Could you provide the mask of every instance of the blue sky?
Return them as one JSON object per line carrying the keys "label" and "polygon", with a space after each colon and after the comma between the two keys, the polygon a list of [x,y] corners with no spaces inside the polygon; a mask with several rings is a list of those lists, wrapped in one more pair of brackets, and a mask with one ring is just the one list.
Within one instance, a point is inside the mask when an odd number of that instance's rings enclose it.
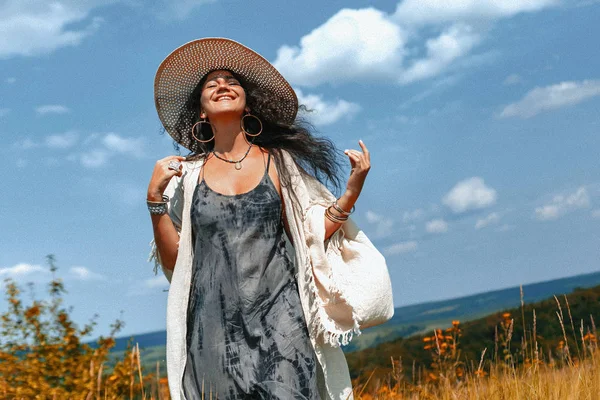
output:
{"label": "blue sky", "polygon": [[575,0],[351,1],[262,2],[170,0],[60,0],[52,1],[0,0],[0,153],[5,164],[0,173],[4,205],[0,209],[0,278],[12,277],[19,282],[36,282],[39,297],[50,276],[44,258],[55,253],[76,321],[82,324],[95,313],[99,314],[97,334],[105,334],[122,309],[126,324],[123,335],[164,329],[167,280],[153,275],[147,256],[152,233],[145,201],[146,187],[155,161],[173,152],[172,140],[162,132],[153,104],[153,77],[160,62],[177,46],[200,37],[228,37],[248,45],[274,63],[295,88],[301,101],[315,111],[307,117],[343,151],[363,139],[372,153],[372,167],[354,218],[387,258],[397,306],[447,298],[599,270],[600,253],[600,172],[598,156],[600,121],[600,2]]}

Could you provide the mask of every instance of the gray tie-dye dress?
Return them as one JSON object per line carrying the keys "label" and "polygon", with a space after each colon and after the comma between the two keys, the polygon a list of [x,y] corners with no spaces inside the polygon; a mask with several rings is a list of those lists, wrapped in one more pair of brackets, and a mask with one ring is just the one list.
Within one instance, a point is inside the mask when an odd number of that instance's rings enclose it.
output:
{"label": "gray tie-dye dress", "polygon": [[310,341],[299,297],[293,264],[286,250],[280,198],[268,174],[270,155],[264,175],[259,185],[247,193],[230,196],[214,192],[202,179],[195,189],[191,211],[195,254],[187,315],[187,358],[183,379],[183,388],[187,400],[207,398],[234,399],[318,399],[316,357]]}

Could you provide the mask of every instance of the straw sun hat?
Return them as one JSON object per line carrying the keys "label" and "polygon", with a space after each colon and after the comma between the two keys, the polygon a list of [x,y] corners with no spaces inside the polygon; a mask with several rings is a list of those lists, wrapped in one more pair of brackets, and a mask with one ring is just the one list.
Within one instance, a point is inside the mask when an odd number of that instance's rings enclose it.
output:
{"label": "straw sun hat", "polygon": [[189,42],[174,50],[160,65],[155,76],[154,89],[155,103],[158,115],[166,131],[180,144],[190,150],[195,151],[198,146],[191,134],[192,125],[198,118],[198,110],[187,110],[185,106],[195,88],[205,75],[214,70],[229,70],[240,76],[245,81],[254,84],[270,93],[279,101],[281,121],[290,124],[294,121],[298,108],[298,101],[295,93],[290,85],[276,69],[262,56],[245,46],[232,40],[223,38],[204,38]]}

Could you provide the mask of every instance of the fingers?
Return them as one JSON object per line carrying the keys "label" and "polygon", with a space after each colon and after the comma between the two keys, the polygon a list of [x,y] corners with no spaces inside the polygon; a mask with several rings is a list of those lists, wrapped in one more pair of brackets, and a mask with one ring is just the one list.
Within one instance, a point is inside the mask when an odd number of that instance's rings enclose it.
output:
{"label": "fingers", "polygon": [[343,152],[349,157],[352,169],[352,173],[359,171],[367,172],[370,168],[370,154],[365,144],[360,139],[359,144],[362,151],[357,150],[353,149],[348,149]]}
{"label": "fingers", "polygon": [[356,162],[360,162],[362,154],[356,150],[346,150],[345,153],[352,161]]}
{"label": "fingers", "polygon": [[[157,161],[155,166],[153,175],[156,182],[163,181],[167,182],[174,176],[182,177],[182,162],[186,160],[184,156],[171,155]],[[159,185],[164,186],[164,182]]]}
{"label": "fingers", "polygon": [[178,172],[182,167],[182,163],[180,161],[176,160],[172,160],[168,162],[168,169]]}
{"label": "fingers", "polygon": [[183,175],[182,166],[182,162],[186,160],[186,157],[175,155],[171,155],[156,161],[148,187],[148,199],[155,201],[159,201],[164,191],[171,179],[175,176],[181,177]]}
{"label": "fingers", "polygon": [[362,153],[357,150],[351,149],[347,149],[349,150],[345,150],[345,154],[359,157],[363,156],[363,153]]}
{"label": "fingers", "polygon": [[366,146],[362,140],[359,140],[359,144],[364,154],[368,157],[370,156],[370,154]]}
{"label": "fingers", "polygon": [[362,152],[352,149],[343,151],[345,152],[343,153],[350,154],[348,153],[353,152],[356,154],[360,155],[364,155],[368,161],[370,159],[370,155],[369,151],[366,146],[362,140],[359,140],[359,145],[361,148]]}
{"label": "fingers", "polygon": [[179,164],[180,166],[182,162],[186,160],[186,158],[182,156],[181,156],[171,155],[173,156],[168,156],[159,160],[158,160],[156,164],[161,166],[162,167],[168,168],[170,164],[171,165],[174,165]]}

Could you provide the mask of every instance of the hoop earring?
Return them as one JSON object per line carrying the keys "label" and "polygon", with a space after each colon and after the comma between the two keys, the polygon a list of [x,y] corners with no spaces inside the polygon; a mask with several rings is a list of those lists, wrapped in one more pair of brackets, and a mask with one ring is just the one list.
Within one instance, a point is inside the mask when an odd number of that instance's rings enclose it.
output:
{"label": "hoop earring", "polygon": [[[254,115],[253,115],[249,113],[242,117],[240,124],[242,131],[247,135],[251,137],[256,137],[258,136],[262,133],[263,127],[262,123],[260,119]],[[251,117],[255,119],[258,121],[260,128],[258,132],[259,133],[253,134],[249,133],[245,128],[244,119],[247,117]]]}
{"label": "hoop earring", "polygon": [[201,140],[196,137],[195,133],[195,129],[198,124],[209,124],[207,125],[211,126],[211,130],[212,132],[212,127],[210,123],[205,118],[195,123],[192,127],[191,132],[192,130],[192,135],[195,140],[201,143],[207,143],[213,140],[215,136],[213,131],[213,135],[210,139],[206,140]]}

